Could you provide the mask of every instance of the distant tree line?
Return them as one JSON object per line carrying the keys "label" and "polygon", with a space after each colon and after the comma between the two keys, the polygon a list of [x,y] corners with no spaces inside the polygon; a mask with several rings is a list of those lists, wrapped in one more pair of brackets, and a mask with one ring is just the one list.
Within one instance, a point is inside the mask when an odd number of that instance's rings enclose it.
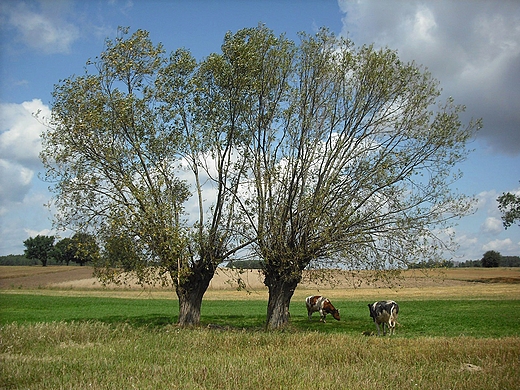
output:
{"label": "distant tree line", "polygon": [[0,265],[35,265],[40,263],[44,266],[52,264],[64,264],[68,265],[72,262],[83,266],[98,259],[100,250],[98,245],[94,236],[86,233],[78,232],[70,238],[64,238],[55,243],[56,236],[37,235],[35,238],[31,237],[24,241],[25,249],[23,255],[9,255],[0,257]]}
{"label": "distant tree line", "polygon": [[488,251],[491,252],[498,253],[499,256],[494,255],[496,254],[490,253],[479,260],[469,260],[462,262],[457,265],[459,267],[520,267],[520,256],[501,256],[498,252],[492,251]]}
{"label": "distant tree line", "polygon": [[480,260],[469,260],[462,262],[456,263],[452,261],[422,261],[409,266],[410,269],[441,268],[464,267],[483,267],[487,268],[496,267],[520,267],[520,256],[502,256],[499,252],[493,251],[487,251]]}
{"label": "distant tree line", "polygon": [[408,269],[416,269],[435,268],[451,268],[455,266],[454,262],[446,260],[442,261],[436,261],[431,260],[427,261],[423,261],[409,265]]}
{"label": "distant tree line", "polygon": [[226,268],[249,269],[262,269],[263,267],[263,262],[260,260],[251,259],[249,260],[233,260],[229,261],[226,265]]}

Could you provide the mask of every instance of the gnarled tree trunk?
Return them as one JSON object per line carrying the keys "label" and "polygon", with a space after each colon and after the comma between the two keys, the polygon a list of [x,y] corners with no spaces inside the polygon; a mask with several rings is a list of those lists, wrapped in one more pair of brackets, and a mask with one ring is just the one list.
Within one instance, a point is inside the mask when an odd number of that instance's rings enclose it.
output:
{"label": "gnarled tree trunk", "polygon": [[291,299],[297,286],[301,279],[301,271],[298,273],[294,273],[289,276],[283,274],[281,275],[272,270],[267,272],[266,270],[264,284],[268,287],[269,295],[267,314],[267,319],[266,328],[269,330],[281,329],[288,324],[290,317],[289,307]]}
{"label": "gnarled tree trunk", "polygon": [[196,270],[179,285],[176,286],[176,292],[178,296],[179,304],[179,312],[178,325],[183,327],[196,326],[200,324],[201,306],[203,297],[215,272],[214,266],[211,270],[205,269],[204,272],[197,272]]}

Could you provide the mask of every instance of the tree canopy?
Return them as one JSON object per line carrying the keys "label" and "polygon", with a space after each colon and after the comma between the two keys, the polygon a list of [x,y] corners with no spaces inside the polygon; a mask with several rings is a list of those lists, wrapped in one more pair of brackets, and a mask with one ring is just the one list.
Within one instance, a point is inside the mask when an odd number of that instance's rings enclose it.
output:
{"label": "tree canopy", "polygon": [[162,45],[154,45],[145,31],[139,30],[128,37],[128,29],[120,29],[120,37],[106,42],[105,52],[87,64],[85,75],[68,77],[55,86],[51,121],[43,139],[42,157],[49,179],[55,184],[58,225],[99,232],[102,250],[100,274],[112,278],[115,269],[135,271],[141,280],[160,278],[173,284],[179,298],[181,326],[199,323],[201,299],[219,263],[245,249],[261,261],[269,293],[267,328],[279,328],[288,321],[290,300],[305,268],[329,265],[361,269],[399,268],[419,259],[436,261],[440,252],[451,246],[449,230],[455,219],[471,211],[472,200],[453,191],[452,184],[461,174],[452,169],[467,156],[466,145],[481,123],[462,124],[458,116],[465,109],[450,98],[441,102],[438,82],[420,65],[401,62],[396,51],[356,45],[323,29],[314,35],[301,34],[298,44],[261,25],[226,34],[220,53],[213,53],[198,63],[185,48],[166,56]]}
{"label": "tree canopy", "polygon": [[502,214],[503,225],[506,229],[517,222],[520,227],[520,196],[514,194],[509,192],[503,194],[497,198],[498,206]]}
{"label": "tree canopy", "polygon": [[490,268],[495,267],[499,267],[500,264],[502,260],[502,257],[500,253],[496,251],[491,250],[486,252],[485,252],[481,260],[482,266],[483,267]]}
{"label": "tree canopy", "polygon": [[53,252],[55,236],[37,235],[35,238],[31,237],[24,241],[24,244],[26,248],[24,252],[26,258],[31,259],[36,259],[42,262],[42,266],[47,266],[47,263]]}

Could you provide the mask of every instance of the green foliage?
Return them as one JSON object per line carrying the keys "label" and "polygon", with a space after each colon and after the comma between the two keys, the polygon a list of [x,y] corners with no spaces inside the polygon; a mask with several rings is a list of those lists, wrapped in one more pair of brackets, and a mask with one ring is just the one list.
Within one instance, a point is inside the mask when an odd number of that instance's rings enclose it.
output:
{"label": "green foliage", "polygon": [[520,267],[520,256],[503,256],[501,257],[500,266],[503,267]]}
{"label": "green foliage", "polygon": [[36,259],[42,262],[42,266],[46,266],[49,258],[51,257],[54,245],[55,236],[44,236],[38,235],[34,238],[31,237],[23,242],[26,248],[24,252],[26,258],[31,259]]}
{"label": "green foliage", "polygon": [[[201,299],[218,265],[242,248],[252,249],[262,260],[271,296],[267,319],[274,329],[287,321],[289,301],[304,269],[312,262],[336,262],[348,268],[376,269],[403,267],[418,259],[439,259],[440,248],[452,247],[450,239],[436,233],[448,230],[453,220],[470,212],[473,202],[465,196],[453,192],[452,182],[461,175],[451,171],[468,153],[466,146],[481,122],[461,123],[460,116],[464,109],[451,99],[440,103],[438,82],[422,67],[401,61],[395,51],[367,46],[358,47],[323,28],[314,35],[301,34],[299,44],[260,25],[226,34],[220,53],[212,53],[199,63],[183,48],[166,55],[162,45],[153,45],[146,31],[120,28],[118,38],[108,41],[101,55],[88,63],[85,75],[69,77],[55,85],[49,130],[43,136],[42,158],[49,180],[55,184],[58,225],[97,232],[105,250],[100,272],[108,278],[117,278],[119,270],[132,269],[144,283],[161,276],[174,284],[181,303],[180,322],[190,325],[198,321]],[[113,255],[121,250],[111,239],[124,236],[122,247],[130,246],[130,256],[117,265]],[[184,202],[192,196],[198,201],[197,212],[185,219]],[[192,188],[179,178],[192,173]],[[211,187],[209,201],[203,192]],[[159,272],[145,272],[155,265]],[[190,226],[185,221],[190,219],[198,221]]]}
{"label": "green foliage", "polygon": [[467,260],[467,261],[459,263],[458,267],[482,267],[482,261],[480,260]]}
{"label": "green foliage", "polygon": [[58,263],[69,265],[71,261],[74,261],[76,250],[72,242],[72,238],[63,238],[55,244],[53,252],[53,256]]}
{"label": "green foliage", "polygon": [[4,256],[0,256],[0,265],[5,266],[27,266],[36,265],[38,264],[38,260],[34,259],[28,259],[23,255],[15,255],[12,254]]}
{"label": "green foliage", "polygon": [[257,260],[233,260],[229,262],[228,262],[226,266],[228,268],[250,269],[261,269],[263,268],[263,264],[261,261]]}
{"label": "green foliage", "polygon": [[77,263],[82,266],[89,262],[95,263],[99,257],[99,247],[94,236],[87,233],[78,232],[73,235],[71,239],[71,245],[74,250],[74,254],[73,261]]}
{"label": "green foliage", "polygon": [[427,261],[423,261],[416,263],[409,264],[408,267],[410,269],[417,269],[436,268],[450,268],[454,267],[454,262],[452,261],[446,260],[438,261],[431,260]]}
{"label": "green foliage", "polygon": [[490,268],[491,267],[497,267],[499,266],[502,259],[502,257],[500,253],[495,251],[490,250],[490,251],[485,252],[481,261],[482,265],[482,267]]}
{"label": "green foliage", "polygon": [[520,196],[507,192],[498,197],[497,200],[499,209],[502,213],[503,224],[506,229],[517,222],[520,227]]}

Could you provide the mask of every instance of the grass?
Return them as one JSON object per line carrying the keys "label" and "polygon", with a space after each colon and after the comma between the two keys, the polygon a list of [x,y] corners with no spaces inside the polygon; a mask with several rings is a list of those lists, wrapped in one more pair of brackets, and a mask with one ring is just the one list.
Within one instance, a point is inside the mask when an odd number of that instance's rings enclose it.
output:
{"label": "grass", "polygon": [[[88,321],[97,321],[109,324],[127,323],[136,326],[159,327],[176,323],[178,313],[178,306],[175,300],[148,298],[133,299],[100,297],[21,294],[2,293],[0,297],[0,324],[21,323]],[[520,311],[520,300],[476,300],[472,299],[458,300],[453,300],[400,301],[400,325],[397,330],[399,337],[439,336],[448,337],[457,337],[463,335],[478,337],[497,337],[520,336],[520,323],[516,314]],[[314,314],[312,321],[308,321],[304,304],[295,300],[291,307],[291,326],[296,331],[315,331],[356,335],[366,331],[376,330],[368,314],[367,301],[338,299],[333,303],[341,309],[342,321],[337,322],[329,316],[325,324],[318,322],[318,313]],[[210,324],[237,329],[255,330],[262,329],[266,314],[266,302],[259,300],[209,300],[203,302],[201,320],[203,327]]]}
{"label": "grass", "polygon": [[62,389],[159,389],[306,389],[318,387],[322,389],[396,389],[515,389],[518,383],[520,366],[520,339],[516,337],[496,339],[480,339],[465,337],[378,338],[309,331],[297,332],[217,331],[204,328],[192,329],[179,329],[172,325],[153,329],[135,327],[124,323],[114,324],[87,321],[66,323],[11,324],[0,327],[0,388]]}
{"label": "grass", "polygon": [[[430,287],[408,287],[404,290],[352,289],[321,290],[341,311],[342,320],[338,322],[329,317],[327,323],[319,323],[316,312],[312,321],[308,321],[302,299],[312,291],[297,289],[291,305],[291,326],[280,332],[263,332],[267,302],[265,292],[247,294],[227,290],[209,292],[202,304],[201,328],[181,329],[176,326],[178,306],[172,291],[141,292],[133,291],[58,289],[11,290],[0,292],[0,389],[278,389],[430,389],[517,389],[520,378],[520,284],[471,283],[462,288],[456,285],[442,285]],[[368,314],[367,303],[388,297],[396,299],[400,305],[399,326],[395,337],[365,337],[362,332],[376,330]]]}

